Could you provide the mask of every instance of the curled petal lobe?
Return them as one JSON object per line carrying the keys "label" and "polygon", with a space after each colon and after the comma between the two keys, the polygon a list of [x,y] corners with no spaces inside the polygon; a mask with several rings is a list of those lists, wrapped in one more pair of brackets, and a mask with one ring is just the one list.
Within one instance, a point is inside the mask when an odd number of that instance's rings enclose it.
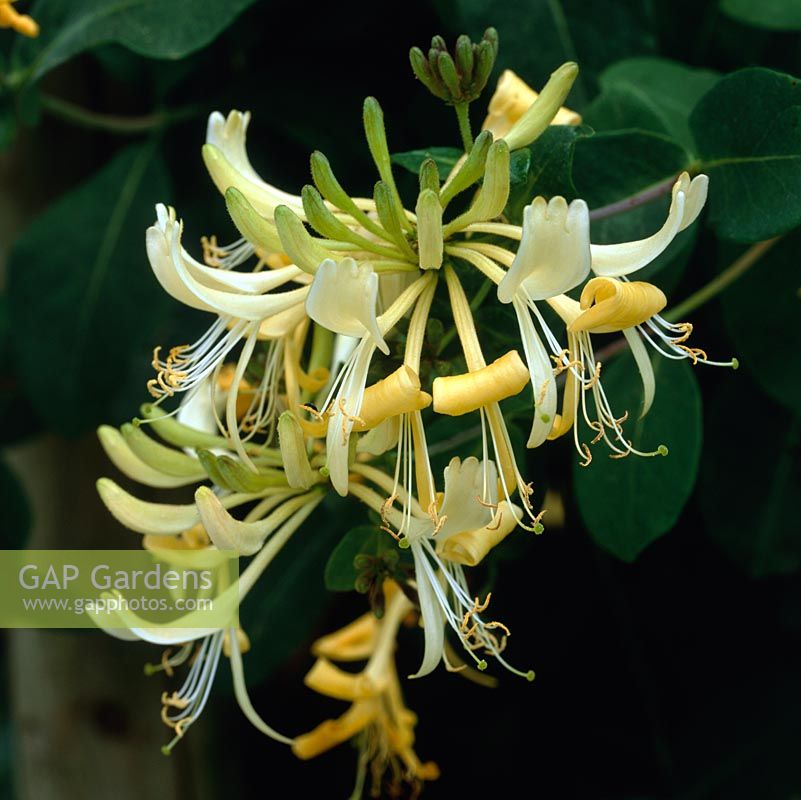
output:
{"label": "curled petal lobe", "polygon": [[610,333],[624,330],[641,324],[665,307],[667,300],[664,294],[657,286],[644,282],[625,282],[610,278],[593,278],[585,286],[580,297],[581,314],[567,327],[570,332]]}
{"label": "curled petal lobe", "polygon": [[482,528],[491,522],[493,515],[493,507],[497,498],[497,471],[493,462],[481,462],[474,457],[469,457],[461,461],[458,457],[454,457],[444,471],[445,489],[443,501],[439,516],[443,523],[436,537],[438,543],[445,542],[451,537],[466,531],[471,531]]}
{"label": "curled petal lobe", "polygon": [[204,161],[212,179],[221,193],[225,194],[230,187],[238,189],[258,212],[266,217],[271,218],[277,205],[287,205],[302,213],[302,203],[300,198],[280,190],[264,181],[252,167],[246,152],[246,134],[250,119],[250,112],[231,111],[226,118],[218,112],[211,113],[208,124],[206,144],[202,151]]}
{"label": "curled petal lobe", "polygon": [[503,500],[498,506],[498,510],[492,522],[474,530],[467,530],[454,535],[443,541],[439,552],[442,558],[452,562],[471,567],[478,565],[490,551],[494,547],[506,538],[515,528],[518,520],[522,518],[522,511]]}
{"label": "curled petal lobe", "polygon": [[438,377],[433,382],[433,403],[435,412],[452,416],[457,416],[474,411],[517,394],[525,387],[529,380],[529,372],[518,353],[513,350],[483,368],[459,375]]}
{"label": "curled petal lobe", "polygon": [[583,281],[589,273],[591,263],[588,207],[584,201],[576,200],[568,204],[563,197],[555,197],[548,201],[538,196],[525,210],[521,242],[512,265],[498,286],[498,297],[501,302],[510,303],[521,286],[530,300],[543,300],[572,289]]}
{"label": "curled petal lobe", "polygon": [[353,258],[346,258],[338,263],[328,258],[320,264],[313,281],[306,302],[307,313],[315,322],[336,333],[360,338],[368,334],[383,353],[388,354],[389,350],[379,327],[376,315],[376,305],[378,294],[378,277],[369,263],[357,263]]}
{"label": "curled petal lobe", "polygon": [[637,241],[606,245],[592,245],[592,271],[599,276],[619,277],[630,274],[652,262],[668,247],[678,233],[694,222],[701,210],[706,200],[708,188],[708,179],[706,175],[699,175],[691,180],[686,172],[680,175],[673,187],[671,204],[667,218],[662,228],[651,236]]}

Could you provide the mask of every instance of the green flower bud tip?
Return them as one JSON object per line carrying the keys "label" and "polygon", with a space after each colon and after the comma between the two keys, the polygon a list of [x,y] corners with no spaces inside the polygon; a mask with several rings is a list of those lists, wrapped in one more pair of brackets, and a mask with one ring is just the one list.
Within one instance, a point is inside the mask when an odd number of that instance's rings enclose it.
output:
{"label": "green flower bud tip", "polygon": [[486,670],[488,665],[486,661],[486,660],[481,659],[476,665],[478,670],[482,672]]}
{"label": "green flower bud tip", "polygon": [[529,682],[533,682],[535,678],[535,673],[533,670],[529,670],[526,675],[525,677]]}
{"label": "green flower bud tip", "polygon": [[353,567],[358,570],[363,570],[368,568],[372,565],[373,561],[372,557],[364,553],[360,553],[354,557],[353,562]]}
{"label": "green flower bud tip", "polygon": [[669,454],[669,450],[667,446],[663,444],[662,444],[657,448],[657,452],[662,456],[666,456]]}

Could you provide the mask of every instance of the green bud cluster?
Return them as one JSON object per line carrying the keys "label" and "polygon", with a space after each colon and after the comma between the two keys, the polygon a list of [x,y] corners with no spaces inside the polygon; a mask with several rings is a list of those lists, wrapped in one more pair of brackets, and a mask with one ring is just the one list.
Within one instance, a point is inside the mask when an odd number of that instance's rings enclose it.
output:
{"label": "green bud cluster", "polygon": [[481,94],[491,74],[498,52],[498,32],[493,28],[487,28],[480,42],[472,43],[467,35],[459,35],[452,56],[442,36],[434,36],[427,57],[419,47],[413,47],[410,51],[410,60],[413,72],[432,94],[450,104],[457,105],[472,102]]}

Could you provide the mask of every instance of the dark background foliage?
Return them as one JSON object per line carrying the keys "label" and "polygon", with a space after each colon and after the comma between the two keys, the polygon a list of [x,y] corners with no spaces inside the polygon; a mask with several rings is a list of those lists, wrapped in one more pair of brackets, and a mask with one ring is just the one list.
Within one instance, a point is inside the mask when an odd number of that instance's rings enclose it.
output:
{"label": "dark background foliage", "polygon": [[[579,469],[567,444],[550,445],[530,458],[537,488],[562,494],[566,519],[539,537],[516,533],[479,577],[497,583],[494,612],[511,626],[510,659],[538,673],[532,685],[502,674],[499,689],[485,690],[444,672],[406,686],[408,704],[420,714],[417,752],[439,763],[444,776],[425,791],[431,798],[483,792],[561,798],[783,800],[801,797],[801,613],[799,500],[799,233],[791,233],[801,220],[801,115],[793,81],[748,67],[801,75],[801,17],[793,0],[596,0],[517,0],[499,5],[462,0],[410,5],[181,2],[143,3],[138,16],[90,27],[83,44],[42,42],[100,2],[31,4],[43,31],[41,42],[20,42],[0,31],[0,146],[5,152],[3,251],[11,250],[0,311],[0,436],[9,447],[52,432],[75,445],[101,422],[122,422],[136,413],[154,342],[189,339],[205,320],[164,300],[146,264],[142,234],[158,201],[174,204],[187,224],[187,242],[214,231],[225,242],[236,234],[199,157],[210,110],[251,109],[249,151],[258,172],[291,192],[309,180],[308,155],[320,148],[352,194],[370,194],[375,177],[361,131],[361,100],[372,94],[382,102],[394,152],[457,143],[456,120],[413,79],[406,57],[411,44],[426,45],[431,34],[479,36],[490,23],[501,32],[500,68],[510,67],[537,88],[562,61],[575,58],[583,69],[569,101],[593,128],[561,142],[553,131],[532,149],[532,164],[573,159],[573,170],[530,173],[518,188],[519,208],[534,193],[579,193],[594,208],[627,196],[690,165],[706,166],[713,185],[704,224],[674,244],[653,278],[678,303],[723,271],[751,242],[788,234],[722,296],[690,315],[705,350],[743,361],[738,372],[665,365],[648,434],[670,442],[672,455],[666,460]],[[364,599],[354,593],[325,594],[322,573],[330,546],[363,516],[350,503],[328,501],[309,528],[315,547],[293,543],[272,568],[271,583],[244,614],[255,648],[245,661],[256,707],[280,730],[298,732],[343,709],[302,687],[310,640],[362,611]],[[353,777],[355,752],[344,746],[306,765],[253,730],[238,712],[223,675],[202,723],[205,758],[190,764],[178,747],[174,755],[186,798],[291,791],[345,797]],[[3,548],[23,546],[32,509],[12,467],[0,462]],[[665,207],[658,203],[594,226],[594,241],[617,241],[655,231]],[[71,112],[75,106],[114,119],[141,121],[142,130],[104,130]],[[12,784],[14,724],[2,713],[0,773]],[[608,380],[625,393],[635,387],[624,355],[611,362]],[[401,640],[401,672],[412,672],[420,639],[409,631]],[[762,155],[793,154],[776,172]],[[133,645],[125,656],[131,662],[156,657]],[[479,100],[473,118],[480,125],[485,105]]]}

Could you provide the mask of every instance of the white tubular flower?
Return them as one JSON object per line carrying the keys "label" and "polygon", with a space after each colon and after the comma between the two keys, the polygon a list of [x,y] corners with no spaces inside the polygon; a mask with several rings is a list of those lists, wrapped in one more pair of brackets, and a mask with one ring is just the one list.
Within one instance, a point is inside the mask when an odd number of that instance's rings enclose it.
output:
{"label": "white tubular flower", "polygon": [[565,292],[580,284],[589,274],[591,262],[589,228],[589,212],[585,201],[576,200],[569,204],[561,197],[555,197],[548,201],[538,196],[525,210],[521,242],[512,265],[498,286],[498,299],[504,303],[510,303],[522,286],[528,299],[534,301],[546,299]]}
{"label": "white tubular flower", "polygon": [[302,198],[282,191],[264,181],[252,167],[246,151],[246,136],[250,118],[250,112],[231,111],[226,118],[219,112],[213,112],[208,120],[206,143],[203,149],[203,158],[212,179],[222,195],[232,186],[241,191],[257,211],[265,217],[272,218],[276,207],[280,205],[287,205],[297,213],[303,215]]}
{"label": "white tubular flower", "polygon": [[687,172],[683,172],[674,184],[672,191],[672,200],[667,219],[661,229],[651,236],[641,240],[610,245],[592,245],[592,270],[597,276],[614,277],[622,277],[638,270],[655,260],[669,245],[678,233],[685,229],[696,220],[706,201],[708,190],[708,176],[701,174],[691,180]]}
{"label": "white tubular flower", "polygon": [[[411,548],[415,566],[415,578],[424,629],[425,645],[421,666],[412,678],[428,675],[444,659],[445,624],[450,626],[480,670],[486,669],[487,663],[475,654],[481,648],[514,673],[533,680],[533,673],[524,673],[509,665],[502,656],[508,629],[501,623],[484,620],[480,613],[487,608],[489,596],[483,605],[469,594],[463,565],[474,566],[515,528],[521,511],[506,502],[498,503],[498,473],[493,462],[470,457],[464,460],[453,458],[444,473],[445,489],[441,507],[438,512],[432,507],[429,518],[410,517],[399,512],[387,513],[387,520],[398,522],[403,543]],[[491,632],[500,628],[505,635],[499,638]]]}
{"label": "white tubular flower", "polygon": [[545,442],[552,429],[557,407],[557,392],[552,363],[536,329],[530,313],[524,301],[516,297],[513,302],[527,364],[529,370],[534,398],[534,413],[531,431],[527,443],[528,449],[537,447]]}
{"label": "white tubular flower", "polygon": [[389,349],[379,328],[376,313],[379,284],[378,276],[368,262],[358,263],[349,256],[338,263],[328,258],[319,265],[306,300],[306,311],[311,319],[335,333],[361,338],[370,335],[374,343],[383,353],[388,354]]}
{"label": "white tubular flower", "polygon": [[266,293],[298,278],[302,272],[294,266],[257,273],[239,273],[208,267],[193,260],[181,246],[182,224],[176,220],[174,210],[158,205],[157,210],[157,223],[148,229],[146,237],[147,251],[153,272],[165,290],[174,298],[191,307],[242,320],[260,321],[304,301],[309,290],[304,287],[292,291],[276,294]]}

